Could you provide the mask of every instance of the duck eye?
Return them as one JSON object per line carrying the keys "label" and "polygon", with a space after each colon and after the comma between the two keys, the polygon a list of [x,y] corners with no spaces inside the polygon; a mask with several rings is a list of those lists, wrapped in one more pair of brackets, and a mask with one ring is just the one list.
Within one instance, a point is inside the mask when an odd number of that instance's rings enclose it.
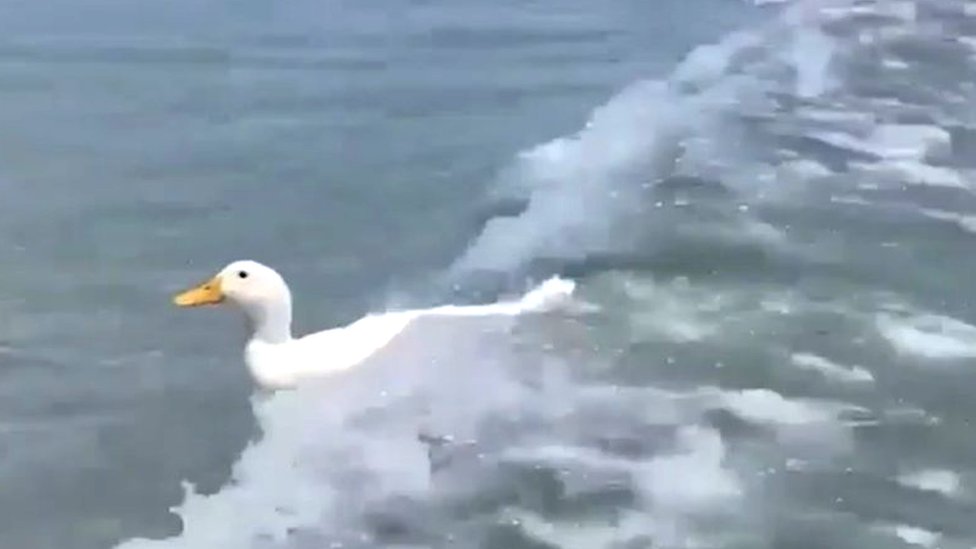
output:
{"label": "duck eye", "polygon": [[238,273],[238,277],[242,279],[244,279],[248,277],[248,273],[245,271],[239,271]]}

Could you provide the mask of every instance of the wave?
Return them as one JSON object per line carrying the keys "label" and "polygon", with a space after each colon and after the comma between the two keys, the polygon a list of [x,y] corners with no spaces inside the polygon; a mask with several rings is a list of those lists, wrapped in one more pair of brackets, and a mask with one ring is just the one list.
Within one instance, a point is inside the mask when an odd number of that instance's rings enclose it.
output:
{"label": "wave", "polygon": [[[852,412],[835,403],[793,400],[769,390],[669,392],[651,387],[625,388],[600,383],[604,357],[572,314],[552,315],[545,323],[530,320],[559,310],[575,292],[574,284],[555,278],[516,301],[480,306],[448,306],[404,313],[414,320],[366,366],[330,383],[268,397],[256,396],[253,403],[263,436],[242,453],[228,485],[208,496],[187,486],[183,503],[173,511],[183,519],[183,533],[168,540],[128,540],[120,549],[242,547],[505,546],[533,543],[594,547],[653,540],[656,546],[694,546],[731,540],[749,547],[762,543],[755,528],[724,528],[761,512],[733,504],[747,497],[753,482],[729,462],[727,443],[708,415],[719,409],[743,422],[771,427],[774,435],[805,450],[848,444],[840,416]],[[928,66],[923,49],[936,40],[919,30],[920,17],[947,22],[967,8],[960,2],[808,1],[789,2],[771,21],[690,52],[667,78],[634,83],[593,113],[583,130],[526,151],[498,178],[498,199],[521,205],[489,220],[449,271],[459,281],[483,272],[520,273],[540,261],[580,265],[599,258],[653,253],[655,240],[742,237],[775,247],[782,235],[755,215],[754,205],[801,203],[809,209],[842,186],[850,206],[871,209],[877,202],[858,197],[879,188],[902,189],[907,173],[918,187],[940,186],[937,167],[960,162],[942,126],[968,116],[955,97],[964,95],[963,83],[946,83],[938,73],[913,84]],[[868,381],[871,374],[808,354],[791,356],[796,365],[842,381]],[[969,356],[962,346],[920,335],[913,324],[914,341],[953,356]],[[961,41],[943,59],[972,68],[972,50]],[[888,334],[904,340],[901,320],[884,318],[878,324]],[[837,180],[837,174],[862,174],[863,189]],[[705,333],[688,328],[678,335],[694,340]],[[952,190],[968,192],[967,182],[953,180]],[[695,194],[700,185],[725,192]]]}
{"label": "wave", "polygon": [[[264,437],[244,451],[234,469],[232,482],[214,496],[202,495],[186,484],[184,502],[173,511],[183,519],[183,534],[172,540],[131,540],[119,546],[130,549],[148,547],[205,547],[222,546],[249,547],[263,539],[283,541],[295,529],[320,525],[325,517],[354,511],[373,499],[422,493],[430,489],[428,446],[421,439],[432,426],[436,432],[460,437],[493,409],[517,406],[524,399],[518,380],[510,379],[490,362],[481,347],[490,345],[487,331],[504,337],[511,322],[520,315],[551,312],[571,303],[575,283],[553,277],[517,300],[484,305],[442,307],[371,315],[357,322],[370,323],[378,351],[340,379],[331,378],[326,382],[305,384],[300,391],[254,396],[253,405]],[[478,347],[478,351],[462,356],[464,340]],[[425,405],[442,408],[423,421]],[[461,356],[472,363],[467,367],[452,363]]]}
{"label": "wave", "polygon": [[[497,182],[492,199],[501,204],[519,203],[518,209],[491,217],[450,269],[456,279],[494,273],[532,272],[533,265],[580,264],[597,255],[655,255],[662,242],[687,241],[690,225],[712,240],[736,233],[763,246],[775,245],[751,206],[811,203],[811,194],[829,196],[838,189],[860,195],[909,185],[928,195],[927,188],[942,187],[971,203],[969,168],[952,128],[968,128],[971,105],[972,70],[976,61],[964,21],[968,9],[963,2],[809,0],[783,3],[776,17],[753,29],[734,32],[717,43],[694,48],[668,77],[636,82],[594,111],[581,131],[532,148],[520,155]],[[842,174],[863,179],[862,187],[852,190]],[[884,207],[883,197],[870,197],[868,210]],[[701,196],[703,189],[720,190]]]}

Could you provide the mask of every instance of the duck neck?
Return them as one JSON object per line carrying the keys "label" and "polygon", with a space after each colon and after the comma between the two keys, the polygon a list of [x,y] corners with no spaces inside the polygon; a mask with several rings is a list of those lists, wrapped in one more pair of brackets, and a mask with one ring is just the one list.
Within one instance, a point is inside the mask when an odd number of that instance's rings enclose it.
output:
{"label": "duck neck", "polygon": [[251,308],[245,311],[248,322],[252,340],[256,340],[272,344],[284,343],[292,339],[291,327],[292,313],[290,300],[284,300],[280,302]]}

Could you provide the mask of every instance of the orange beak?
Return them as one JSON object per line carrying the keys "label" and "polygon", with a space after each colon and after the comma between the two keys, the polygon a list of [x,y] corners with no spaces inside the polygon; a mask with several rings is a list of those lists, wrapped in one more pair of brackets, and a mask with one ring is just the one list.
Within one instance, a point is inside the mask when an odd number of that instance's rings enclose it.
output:
{"label": "orange beak", "polygon": [[177,294],[173,299],[174,304],[181,307],[196,307],[200,306],[218,304],[224,301],[225,297],[222,291],[220,277],[214,277],[214,278],[200,285]]}

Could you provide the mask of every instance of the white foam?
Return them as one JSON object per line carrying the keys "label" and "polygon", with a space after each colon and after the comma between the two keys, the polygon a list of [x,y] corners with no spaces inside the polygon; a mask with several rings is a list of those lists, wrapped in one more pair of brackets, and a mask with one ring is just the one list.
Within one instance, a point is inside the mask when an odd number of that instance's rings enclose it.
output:
{"label": "white foam", "polygon": [[637,487],[640,498],[637,507],[624,524],[550,524],[524,512],[514,513],[520,523],[535,538],[548,543],[558,542],[559,547],[582,547],[605,546],[612,541],[622,542],[650,536],[663,545],[680,543],[685,546],[694,533],[683,524],[682,518],[729,510],[731,504],[745,495],[738,477],[724,466],[725,446],[716,431],[699,427],[685,427],[678,432],[677,446],[673,452],[645,459],[633,459],[610,456],[591,449],[560,445],[513,450],[506,453],[505,459],[558,467],[565,477],[580,469],[590,476],[602,471],[629,477]]}
{"label": "white foam", "polygon": [[799,109],[797,114],[806,121],[824,123],[834,125],[838,125],[854,129],[859,128],[870,128],[875,124],[873,116],[869,113],[838,109],[833,109],[820,106],[808,106]]}
{"label": "white foam", "polygon": [[970,57],[976,59],[976,37],[963,36],[954,37],[956,41],[974,51],[970,53]]}
{"label": "white foam", "polygon": [[875,126],[869,134],[863,137],[844,132],[834,131],[814,132],[813,137],[837,147],[876,155],[887,161],[906,161],[918,163],[929,155],[944,152],[951,146],[951,136],[946,129],[932,125],[885,124]]}
{"label": "white foam", "polygon": [[518,526],[530,537],[549,546],[565,549],[590,549],[596,547],[610,547],[625,546],[633,540],[644,538],[654,532],[654,520],[645,514],[636,512],[625,513],[620,517],[612,521],[598,521],[550,522],[533,513],[519,510],[512,510],[506,515],[510,522]]}
{"label": "white foam", "polygon": [[[234,466],[232,482],[213,495],[200,495],[187,484],[184,502],[172,510],[182,518],[183,530],[178,537],[156,541],[136,539],[121,544],[119,548],[138,549],[159,547],[197,549],[216,547],[251,547],[260,539],[282,542],[295,528],[308,528],[328,521],[328,517],[351,513],[371,499],[385,493],[417,493],[427,487],[427,458],[401,423],[392,422],[371,436],[344,425],[354,416],[352,403],[334,394],[316,394],[306,388],[300,391],[281,393],[268,400],[255,402],[255,412],[264,433],[262,439],[248,447]],[[344,477],[362,476],[362,491],[354,492],[343,489]],[[382,396],[360,399],[358,405],[365,409],[381,404]],[[361,389],[356,396],[367,395]]]}
{"label": "white foam", "polygon": [[803,32],[798,32],[794,38],[793,47],[790,52],[792,63],[797,68],[796,87],[796,95],[808,99],[819,96],[828,91],[831,86],[835,85],[830,70],[830,64],[834,55],[835,42],[818,30],[813,29]]}
{"label": "white foam", "polygon": [[674,340],[683,342],[700,341],[716,333],[719,326],[711,317],[716,310],[722,306],[721,296],[714,294],[709,299],[704,293],[689,286],[686,280],[679,279],[667,284],[660,284],[653,281],[633,278],[625,280],[623,287],[629,302],[636,304],[636,308],[630,315],[631,325],[638,331],[645,330],[660,333]]}
{"label": "white foam", "polygon": [[903,161],[892,163],[891,167],[903,177],[905,183],[917,185],[926,185],[951,188],[967,189],[971,186],[967,177],[957,169],[945,167],[934,166],[927,164],[915,162]]}
{"label": "white foam", "polygon": [[783,164],[780,168],[780,172],[790,177],[806,181],[826,177],[833,175],[832,171],[822,164],[814,160],[808,159],[797,159]]}
{"label": "white foam", "polygon": [[689,53],[683,63],[679,65],[672,76],[672,80],[697,85],[702,85],[722,77],[730,67],[736,54],[743,50],[758,46],[760,42],[759,37],[752,33],[746,32],[737,32],[728,36],[719,43],[703,45],[696,48]]}
{"label": "white foam", "polygon": [[650,504],[657,508],[663,507],[673,511],[689,513],[722,505],[743,495],[742,488],[734,475],[723,467],[725,448],[717,431],[696,427],[687,427],[679,433],[679,453],[653,459],[641,469],[639,483]]}
{"label": "white foam", "polygon": [[874,381],[874,377],[871,372],[859,366],[853,366],[849,367],[838,364],[818,355],[807,353],[796,353],[791,356],[791,360],[793,364],[801,368],[818,372],[828,379],[849,383],[869,383]]}
{"label": "white foam", "polygon": [[[517,217],[495,218],[488,222],[479,236],[453,266],[455,272],[486,270],[510,272],[534,257],[579,258],[589,252],[613,248],[620,235],[614,235],[615,222],[622,216],[637,211],[640,182],[673,164],[679,145],[674,132],[687,120],[683,103],[661,82],[648,81],[634,84],[593,113],[585,128],[573,137],[560,138],[522,154],[511,176],[529,197],[528,207]],[[661,104],[669,104],[672,108],[660,109]]]}
{"label": "white foam", "polygon": [[833,195],[831,198],[831,202],[842,204],[861,206],[867,206],[872,205],[870,201],[862,197],[854,195]]}
{"label": "white foam", "polygon": [[658,508],[662,506],[685,512],[700,511],[742,494],[741,489],[734,475],[723,468],[724,446],[717,432],[697,427],[686,427],[679,432],[678,448],[675,453],[659,456],[646,460],[624,458],[607,455],[591,449],[560,445],[553,445],[509,451],[505,455],[507,460],[536,462],[567,469],[581,466],[590,471],[604,471],[622,473],[635,476],[648,504]]}
{"label": "white foam", "polygon": [[966,189],[970,187],[968,179],[956,169],[936,166],[915,160],[903,159],[876,164],[852,163],[852,167],[856,168],[861,173],[888,180],[901,184]]}
{"label": "white foam", "polygon": [[906,543],[928,548],[936,546],[941,538],[940,534],[914,526],[901,524],[903,525],[897,525],[892,528],[894,534]]}
{"label": "white foam", "polygon": [[948,470],[930,469],[925,469],[901,475],[898,479],[899,483],[911,488],[915,488],[920,490],[940,493],[948,497],[956,496],[960,492],[961,482],[960,477],[957,473]]}
{"label": "white foam", "polygon": [[905,424],[914,425],[937,426],[942,422],[941,418],[932,415],[922,408],[907,406],[888,408],[883,412],[884,421],[890,424]]}
{"label": "white foam", "polygon": [[[246,450],[235,465],[232,482],[211,497],[189,491],[177,511],[186,526],[180,537],[156,543],[134,540],[121,546],[127,549],[162,546],[194,549],[256,546],[264,536],[279,540],[293,529],[309,528],[329,535],[355,532],[363,513],[375,501],[406,493],[428,502],[439,494],[429,472],[425,448],[414,439],[421,424],[431,423],[460,438],[470,437],[482,419],[533,413],[563,430],[544,442],[529,440],[529,450],[543,467],[575,462],[588,469],[621,472],[637,481],[641,506],[624,524],[653,533],[657,544],[687,546],[695,537],[679,520],[684,513],[708,512],[717,504],[740,512],[742,506],[728,505],[743,494],[741,481],[727,469],[725,448],[717,432],[696,427],[682,429],[677,451],[640,458],[623,458],[575,445],[571,435],[584,428],[570,419],[581,388],[568,382],[544,400],[509,376],[504,361],[490,356],[496,345],[461,347],[465,335],[448,327],[482,317],[509,317],[561,307],[573,292],[572,283],[552,280],[519,300],[479,306],[452,306],[382,315],[376,330],[396,335],[403,315],[441,323],[410,344],[411,352],[440,352],[438,359],[415,361],[396,353],[378,372],[358,372],[342,381],[341,390],[327,384],[278,395],[253,405],[265,436]],[[865,170],[893,170],[910,181],[955,186],[968,184],[963,176],[927,163],[948,147],[948,133],[934,126],[870,125],[901,106],[895,99],[873,102],[827,95],[838,90],[829,71],[833,56],[852,44],[833,44],[816,30],[801,37],[807,20],[851,15],[853,8],[820,9],[824,2],[800,2],[793,18],[772,30],[738,33],[713,46],[695,49],[668,80],[649,80],[632,85],[595,111],[580,132],[525,151],[502,181],[529,203],[518,217],[491,220],[454,267],[458,271],[486,269],[513,272],[535,257],[585,259],[590,252],[616,250],[634,233],[619,230],[620,219],[641,220],[656,213],[642,208],[646,184],[677,173],[717,179],[736,190],[768,189],[782,181],[774,167],[739,150],[737,119],[750,118],[749,130],[762,131],[785,110],[780,93],[819,98],[827,122],[855,127],[815,135],[842,147],[878,156]],[[665,407],[677,422],[692,414],[686,408],[723,406],[747,420],[806,436],[821,425],[836,426],[847,404],[787,397],[765,388],[731,392],[705,388]],[[729,305],[703,291],[678,297],[651,295],[674,308],[648,312],[643,320],[675,339],[692,342],[720,332]],[[901,351],[941,357],[975,356],[967,330],[922,328],[904,318],[879,317],[879,330]],[[841,379],[868,381],[870,374],[809,355],[798,364]],[[782,171],[802,180],[830,175],[830,169],[795,157]],[[577,546],[595,546],[621,538],[598,528],[578,538]],[[565,541],[556,530],[526,519],[527,529]],[[905,525],[902,534],[925,543],[929,539]],[[640,420],[660,417],[635,405]],[[806,55],[827,44],[832,46],[827,55]],[[812,134],[785,128],[792,137],[810,138]],[[817,455],[803,452],[803,458],[815,468]]]}
{"label": "white foam", "polygon": [[976,233],[976,216],[972,215],[967,215],[954,212],[936,209],[923,208],[919,211],[924,215],[933,219],[955,223],[957,225],[966,232]]}
{"label": "white foam", "polygon": [[[363,366],[336,377],[304,384],[295,390],[255,396],[253,405],[263,436],[247,448],[234,465],[231,482],[214,495],[202,495],[187,485],[183,502],[173,510],[182,519],[183,531],[178,537],[157,541],[133,539],[118,546],[125,549],[140,549],[152,547],[207,549],[215,547],[251,547],[262,539],[282,541],[296,530],[316,530],[336,539],[365,532],[357,529],[366,507],[395,496],[429,497],[433,490],[427,448],[417,440],[418,433],[430,430],[461,440],[471,439],[481,420],[490,415],[510,416],[529,404],[538,411],[548,404],[536,390],[530,399],[524,386],[497,362],[485,337],[500,324],[490,322],[521,314],[548,310],[562,303],[576,288],[570,280],[551,279],[516,301],[479,306],[452,306],[367,316],[362,337],[373,338],[376,348]],[[408,323],[412,332],[395,338]]]}
{"label": "white foam", "polygon": [[893,70],[900,71],[909,69],[910,65],[906,62],[900,59],[895,58],[891,57],[887,57],[882,60],[882,66],[888,69]]}
{"label": "white foam", "polygon": [[937,126],[918,124],[883,124],[876,127],[868,139],[869,150],[887,159],[906,159],[910,160],[923,158],[927,155],[943,151],[951,147],[951,135],[947,130]]}
{"label": "white foam", "polygon": [[739,391],[727,391],[720,393],[723,404],[737,415],[744,419],[758,423],[789,425],[801,425],[831,422],[835,420],[838,407],[829,403],[795,399],[787,399],[777,392],[767,389],[752,389]]}
{"label": "white foam", "polygon": [[[717,43],[699,46],[690,52],[669,77],[642,81],[629,86],[591,114],[584,127],[573,135],[557,138],[521,153],[514,166],[504,172],[495,190],[527,199],[527,206],[518,216],[492,219],[453,266],[453,272],[487,271],[513,272],[534,258],[581,259],[592,253],[633,249],[632,227],[648,215],[645,206],[649,184],[675,174],[688,174],[753,191],[761,178],[755,177],[756,165],[745,160],[737,142],[726,138],[730,112],[767,114],[776,104],[767,94],[770,89],[766,72],[780,74],[785,65],[798,77],[789,84],[805,97],[813,97],[830,91],[832,82],[829,68],[835,52],[833,40],[804,21],[817,18],[816,10],[801,9],[799,18],[788,16],[757,29],[729,34]],[[743,63],[758,75],[742,73]],[[775,178],[769,177],[766,186],[775,186]]]}
{"label": "white foam", "polygon": [[932,314],[920,314],[909,316],[897,316],[889,314],[882,314],[877,317],[876,324],[881,334],[897,352],[933,359],[956,359],[976,357],[976,327],[951,317]]}

